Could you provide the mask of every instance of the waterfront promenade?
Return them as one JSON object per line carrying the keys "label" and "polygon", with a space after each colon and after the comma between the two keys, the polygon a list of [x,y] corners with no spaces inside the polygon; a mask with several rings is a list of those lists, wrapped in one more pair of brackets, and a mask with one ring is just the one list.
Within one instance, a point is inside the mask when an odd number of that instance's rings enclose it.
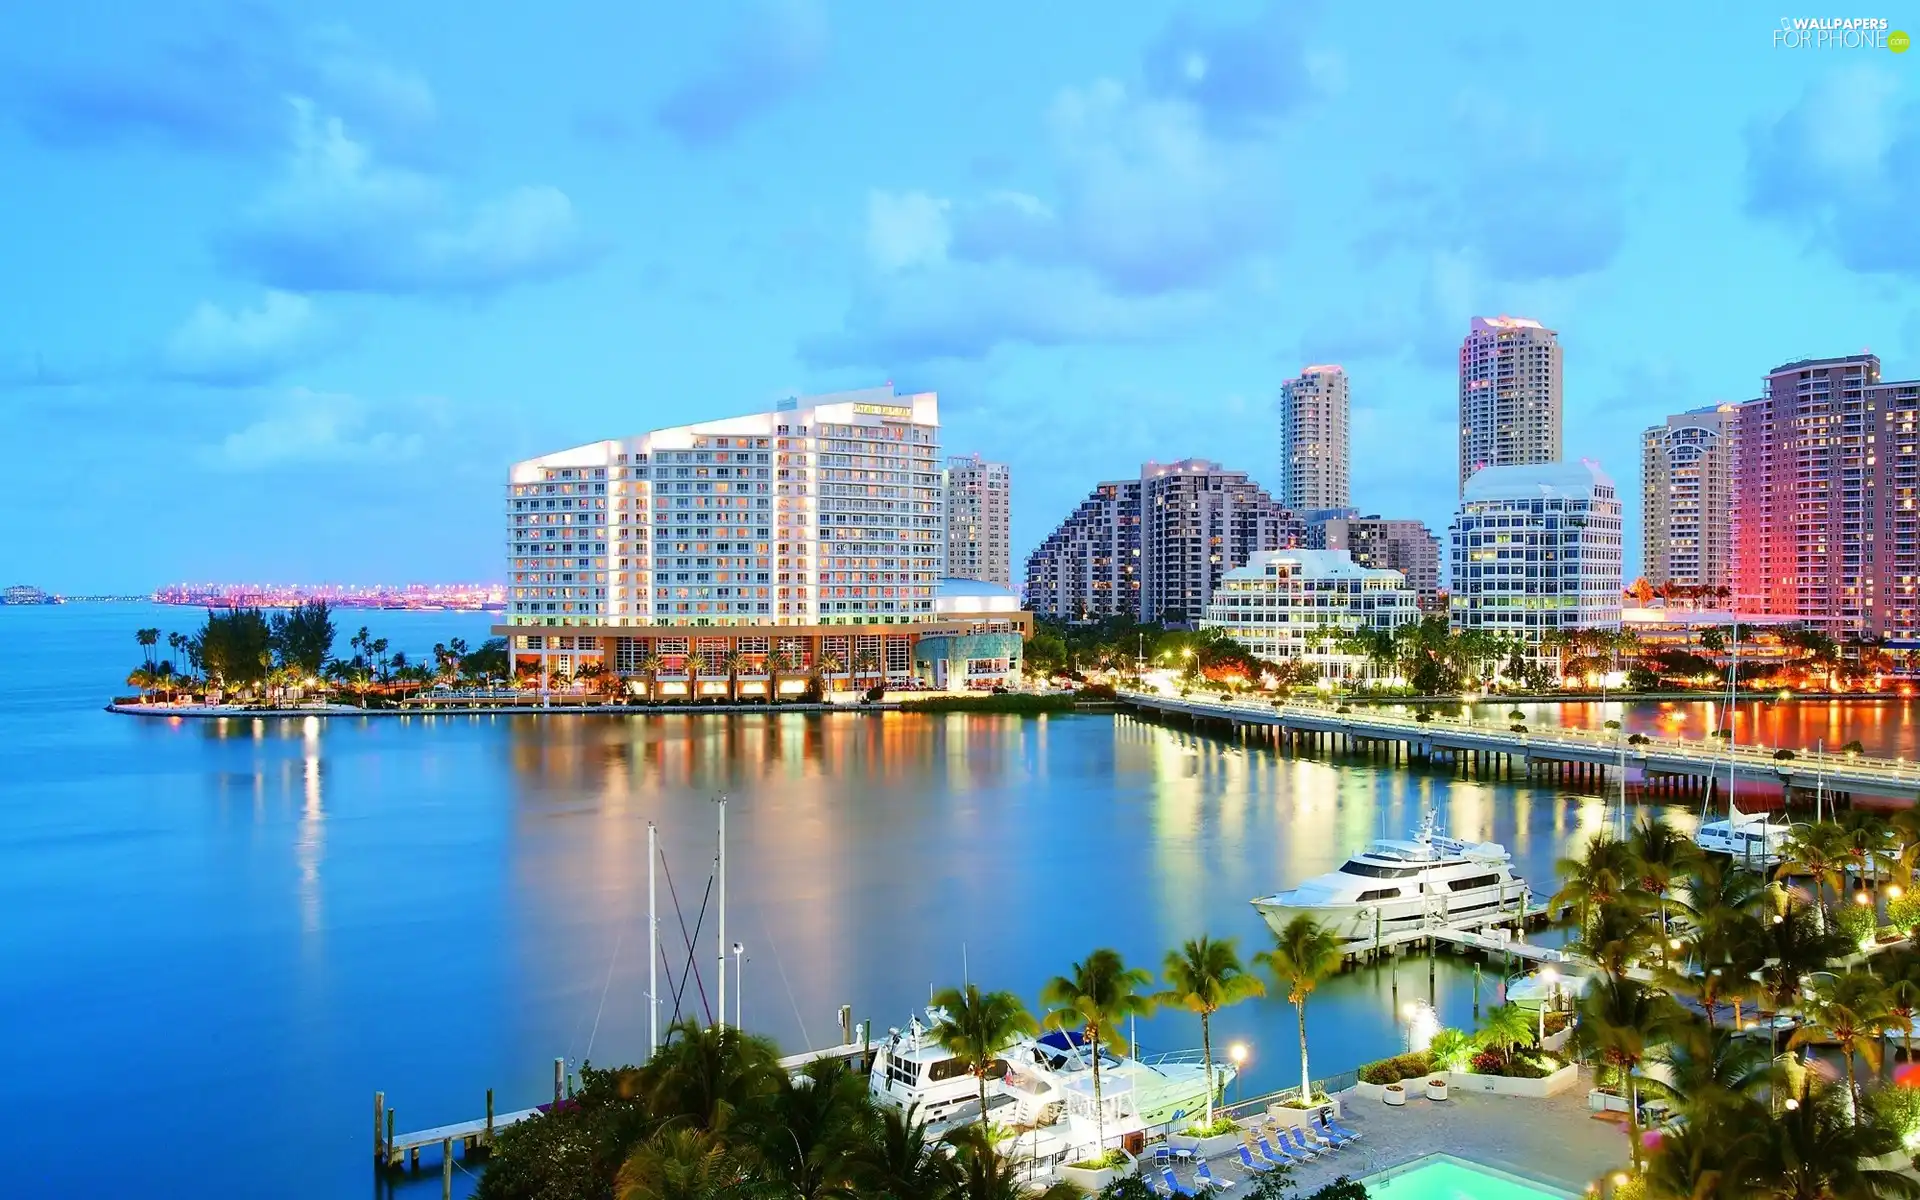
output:
{"label": "waterfront promenade", "polygon": [[1379,748],[1395,759],[1476,764],[1488,769],[1531,772],[1540,765],[1590,768],[1598,772],[1634,766],[1648,779],[1678,779],[1699,787],[1735,775],[1740,782],[1775,784],[1784,790],[1820,788],[1843,796],[1856,792],[1920,803],[1920,764],[1854,754],[1814,755],[1791,747],[1784,759],[1777,748],[1716,745],[1643,735],[1633,740],[1623,731],[1594,731],[1557,727],[1516,732],[1509,724],[1465,721],[1434,714],[1427,720],[1369,709],[1345,711],[1323,705],[1179,697],[1123,690],[1119,701],[1135,711],[1219,725],[1293,749],[1336,748]]}

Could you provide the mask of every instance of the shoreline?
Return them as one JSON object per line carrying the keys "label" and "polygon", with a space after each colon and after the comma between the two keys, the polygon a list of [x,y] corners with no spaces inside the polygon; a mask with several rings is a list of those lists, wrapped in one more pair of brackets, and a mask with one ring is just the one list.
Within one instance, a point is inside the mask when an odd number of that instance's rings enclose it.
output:
{"label": "shoreline", "polygon": [[407,708],[364,708],[348,705],[278,708],[213,705],[126,704],[111,702],[102,707],[109,713],[132,716],[201,719],[275,719],[444,716],[649,715],[675,713],[704,714],[861,712],[899,710],[899,702],[890,701],[877,704],[794,703],[771,706],[762,704],[666,705],[443,706]]}

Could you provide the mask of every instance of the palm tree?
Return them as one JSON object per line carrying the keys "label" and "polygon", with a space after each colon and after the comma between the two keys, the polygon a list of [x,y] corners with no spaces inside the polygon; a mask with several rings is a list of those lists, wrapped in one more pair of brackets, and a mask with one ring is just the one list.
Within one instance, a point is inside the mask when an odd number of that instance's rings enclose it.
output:
{"label": "palm tree", "polygon": [[1626,1102],[1630,1159],[1638,1167],[1640,1150],[1637,1103],[1634,1074],[1673,1017],[1672,1000],[1629,978],[1598,978],[1579,1001],[1577,1035],[1583,1048],[1598,1055],[1604,1064],[1616,1071],[1619,1093]]}
{"label": "palm tree", "polygon": [[1071,967],[1068,975],[1054,977],[1041,989],[1040,1002],[1046,1010],[1045,1022],[1064,1031],[1077,1028],[1085,1037],[1091,1058],[1097,1149],[1104,1153],[1104,1115],[1101,1078],[1100,1052],[1103,1042],[1123,1054],[1127,1044],[1122,1031],[1128,1018],[1152,1014],[1153,998],[1144,991],[1152,982],[1148,971],[1127,967],[1117,951],[1102,947]]}
{"label": "palm tree", "polygon": [[1650,1084],[1669,1097],[1692,1125],[1709,1125],[1720,1115],[1757,1102],[1754,1095],[1773,1080],[1774,1070],[1772,1047],[1764,1041],[1739,1035],[1734,1031],[1686,1020],[1673,1021],[1666,1041],[1651,1050],[1649,1057],[1662,1066],[1664,1081]]}
{"label": "palm tree", "polygon": [[736,650],[724,655],[721,666],[727,677],[729,703],[737,703],[739,692],[739,677],[750,665],[746,655]]}
{"label": "palm tree", "polygon": [[932,1004],[941,1014],[931,1031],[935,1041],[977,1078],[981,1123],[987,1120],[986,1078],[1001,1053],[1021,1035],[1037,1033],[1037,1022],[1016,994],[1004,991],[981,993],[975,984],[967,983],[963,989],[948,988],[933,997]]}
{"label": "palm tree", "polygon": [[951,1196],[952,1200],[1085,1200],[1084,1194],[1070,1184],[1055,1183],[1042,1190],[1031,1189],[1022,1183],[1016,1170],[995,1148],[990,1133],[982,1126],[969,1124],[947,1136],[946,1141],[952,1147],[957,1178]]}
{"label": "palm tree", "polygon": [[956,1161],[937,1144],[926,1141],[926,1125],[915,1110],[902,1111],[888,1106],[880,1111],[871,1146],[860,1169],[860,1181],[864,1190],[858,1194],[884,1196],[896,1200],[947,1200],[959,1183]]}
{"label": "palm tree", "polygon": [[1736,1009],[1741,989],[1737,981],[1747,978],[1744,971],[1730,975],[1726,969],[1735,959],[1748,957],[1742,951],[1757,944],[1764,935],[1759,916],[1771,894],[1761,875],[1729,858],[1704,856],[1693,864],[1686,885],[1688,908],[1696,915],[1697,927],[1693,943],[1703,967],[1699,976],[1688,976],[1706,1008],[1709,1024],[1713,1024],[1723,981],[1734,980]]}
{"label": "palm tree", "polygon": [[1200,1015],[1207,1086],[1206,1126],[1213,1126],[1216,1091],[1210,1036],[1210,1017],[1220,1009],[1266,992],[1259,978],[1246,972],[1237,956],[1236,939],[1214,940],[1204,935],[1167,954],[1163,970],[1168,988],[1156,996],[1158,1003],[1175,1005]]}
{"label": "palm tree", "polygon": [[855,655],[854,664],[854,677],[856,684],[863,677],[870,675],[879,675],[880,665],[877,655],[870,651],[860,651]]}
{"label": "palm tree", "polygon": [[154,683],[154,673],[146,666],[142,665],[132,669],[126,678],[126,683],[130,686],[138,689],[143,703],[148,699],[149,693]]}
{"label": "palm tree", "polygon": [[1534,1022],[1519,1005],[1508,1003],[1497,1006],[1489,1011],[1479,1032],[1479,1038],[1482,1044],[1499,1054],[1503,1064],[1510,1066],[1514,1047],[1534,1042],[1536,1031]]}
{"label": "palm tree", "polygon": [[666,1128],[639,1146],[623,1161],[616,1178],[614,1195],[617,1200],[716,1200],[741,1194],[742,1167],[718,1137],[698,1128]]}
{"label": "palm tree", "polygon": [[857,1195],[858,1164],[874,1114],[865,1079],[833,1062],[816,1061],[808,1066],[797,1081],[780,1071],[777,1087],[769,1102],[767,1118],[740,1130],[756,1149],[753,1158],[779,1186],[777,1194],[799,1200],[819,1200]]}
{"label": "palm tree", "polygon": [[1760,926],[1763,938],[1755,949],[1761,960],[1758,973],[1766,994],[1778,1010],[1792,1009],[1799,1002],[1805,980],[1830,967],[1833,962],[1855,949],[1853,943],[1838,930],[1823,930],[1804,908],[1790,908]]}
{"label": "palm tree", "polygon": [[798,673],[799,665],[793,652],[789,649],[783,647],[775,650],[767,661],[769,703],[774,703],[780,700],[783,677]]}
{"label": "palm tree", "polygon": [[1334,934],[1307,914],[1294,917],[1277,935],[1274,947],[1255,956],[1256,961],[1267,968],[1288,993],[1288,999],[1296,1008],[1302,1075],[1301,1104],[1311,1103],[1312,1096],[1305,1014],[1305,1003],[1317,984],[1339,971],[1343,956],[1341,944]]}
{"label": "palm tree", "polygon": [[1582,856],[1562,858],[1556,864],[1556,871],[1565,881],[1549,902],[1549,907],[1556,910],[1570,905],[1575,911],[1578,925],[1584,929],[1594,909],[1625,897],[1636,881],[1637,866],[1627,843],[1603,833],[1590,837]]}
{"label": "palm tree", "polygon": [[831,678],[844,670],[844,665],[840,657],[830,652],[826,652],[819,657],[816,664],[816,671],[821,680],[821,691],[823,695],[832,691]]}
{"label": "palm tree", "polygon": [[1904,1056],[1907,1061],[1913,1061],[1913,1035],[1916,1013],[1920,1011],[1920,961],[1904,956],[1899,960],[1884,967],[1882,977],[1886,986],[1888,1015],[1904,1034]]}
{"label": "palm tree", "polygon": [[[1644,955],[1654,937],[1647,915],[1636,907],[1622,900],[1613,900],[1598,906],[1573,940],[1578,948],[1613,978],[1623,978]],[[1662,941],[1663,956],[1666,943]]]}
{"label": "palm tree", "polygon": [[[1646,1200],[1732,1200],[1760,1195],[1754,1189],[1758,1182],[1754,1177],[1756,1152],[1750,1132],[1736,1137],[1721,1127],[1706,1128],[1692,1121],[1662,1130],[1660,1152],[1647,1160],[1642,1177]],[[1758,1117],[1767,1119],[1763,1109]]]}
{"label": "palm tree", "polygon": [[701,675],[707,670],[709,665],[706,656],[696,651],[686,655],[684,668],[688,676],[689,699],[697,701],[700,696],[699,680]]}
{"label": "palm tree", "polygon": [[1844,892],[1840,869],[1849,852],[1844,835],[1837,826],[1822,822],[1795,825],[1789,832],[1782,846],[1782,859],[1775,870],[1776,878],[1785,879],[1795,876],[1810,876],[1813,881],[1813,904],[1816,926],[1823,933],[1826,928],[1825,895],[1824,886],[1830,883],[1837,897]]}
{"label": "palm tree", "polygon": [[1858,970],[1843,975],[1818,979],[1808,1000],[1803,1005],[1805,1023],[1795,1030],[1789,1042],[1790,1049],[1819,1040],[1822,1033],[1838,1045],[1843,1058],[1849,1104],[1856,1124],[1860,1119],[1860,1095],[1855,1066],[1856,1054],[1875,1072],[1880,1068],[1883,1036],[1896,1024],[1888,1009],[1886,989],[1878,978]]}
{"label": "palm tree", "polygon": [[1660,907],[1660,932],[1662,957],[1666,952],[1665,943],[1670,935],[1668,912],[1675,883],[1683,877],[1703,855],[1691,838],[1682,835],[1663,819],[1650,817],[1635,825],[1628,839],[1628,850],[1638,874],[1638,885],[1641,890],[1658,898]]}
{"label": "palm tree", "polygon": [[705,1025],[688,1018],[671,1027],[666,1041],[645,1066],[642,1087],[647,1105],[657,1119],[666,1124],[689,1126],[724,1136],[737,1122],[748,1125],[761,1120],[785,1073],[779,1066],[777,1049],[768,1041],[727,1026]]}
{"label": "palm tree", "polygon": [[663,658],[657,652],[649,652],[640,662],[640,672],[645,676],[648,703],[656,702],[658,676],[665,666]]}
{"label": "palm tree", "polygon": [[1772,1200],[1832,1200],[1843,1197],[1865,1200],[1920,1197],[1920,1182],[1901,1172],[1870,1166],[1874,1161],[1901,1148],[1900,1136],[1879,1121],[1849,1121],[1832,1089],[1817,1087],[1810,1078],[1802,1080],[1780,1113],[1752,1113],[1734,1132],[1735,1141],[1752,1152],[1749,1169],[1758,1186],[1752,1194]]}
{"label": "palm tree", "polygon": [[136,642],[143,649],[146,665],[151,668],[154,661],[154,648],[158,642],[160,631],[156,628],[143,628],[136,631]]}

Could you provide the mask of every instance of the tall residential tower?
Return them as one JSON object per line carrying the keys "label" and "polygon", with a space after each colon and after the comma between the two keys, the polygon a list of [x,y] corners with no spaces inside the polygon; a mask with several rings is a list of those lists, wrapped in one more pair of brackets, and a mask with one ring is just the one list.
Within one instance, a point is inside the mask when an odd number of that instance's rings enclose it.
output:
{"label": "tall residential tower", "polygon": [[1004,587],[1011,587],[1010,550],[1010,472],[1007,464],[982,461],[980,454],[948,458],[945,479],[947,518],[947,576],[989,582]]}
{"label": "tall residential tower", "polygon": [[1459,352],[1459,481],[1463,494],[1468,480],[1483,468],[1560,462],[1562,455],[1562,352],[1555,333],[1531,318],[1475,317]]}
{"label": "tall residential tower", "polygon": [[1339,365],[1313,365],[1282,385],[1280,407],[1282,451],[1281,460],[1282,476],[1276,499],[1296,513],[1346,508],[1350,501],[1349,385],[1347,375]]}
{"label": "tall residential tower", "polygon": [[1731,586],[1732,476],[1738,405],[1722,404],[1675,415],[1643,432],[1643,572],[1651,585],[1678,584],[1712,590]]}
{"label": "tall residential tower", "polygon": [[1866,354],[1797,361],[1774,368],[1767,376],[1764,395],[1738,407],[1733,470],[1734,589],[1742,612],[1790,617],[1824,627],[1836,637],[1854,633],[1906,641],[1920,635],[1920,403],[1920,381],[1882,382],[1879,358]]}

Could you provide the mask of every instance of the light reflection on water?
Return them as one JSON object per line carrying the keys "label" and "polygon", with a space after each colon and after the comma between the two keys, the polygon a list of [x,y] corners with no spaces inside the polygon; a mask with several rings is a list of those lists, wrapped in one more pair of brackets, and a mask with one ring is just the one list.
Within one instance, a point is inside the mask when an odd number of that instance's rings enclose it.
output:
{"label": "light reflection on water", "polygon": [[[1177,941],[1205,932],[1256,950],[1268,935],[1247,900],[1331,868],[1369,837],[1404,834],[1433,805],[1458,835],[1508,844],[1522,874],[1546,888],[1554,859],[1605,823],[1606,801],[1554,785],[1302,758],[1128,718],[817,717],[453,718],[168,722],[107,717],[80,663],[123,664],[147,616],[78,612],[60,619],[99,622],[99,642],[18,635],[23,668],[0,681],[0,925],[0,1027],[30,1034],[0,1039],[0,1092],[25,1155],[0,1156],[0,1194],[110,1195],[125,1179],[69,1114],[90,1110],[110,1086],[117,1116],[144,1129],[143,1180],[156,1195],[203,1192],[209,1121],[239,1173],[227,1194],[323,1197],[365,1185],[370,1093],[384,1087],[405,1125],[477,1116],[487,1086],[511,1107],[542,1096],[554,1054],[605,1062],[637,1057],[646,1039],[646,825],[657,822],[690,933],[713,867],[715,795],[729,795],[729,939],[745,943],[745,1022],[791,1046],[832,1042],[839,1003],[885,1029],[962,975],[1033,998],[1044,980],[1100,944],[1152,968]],[[1334,1073],[1399,1046],[1399,1007],[1430,995],[1444,1023],[1471,1020],[1472,969],[1443,958],[1431,976],[1420,961],[1330,980],[1308,1006],[1315,1074]],[[1855,736],[1881,752],[1913,753],[1912,705],[1761,706],[1758,737]],[[1272,996],[1219,1015],[1214,1039],[1252,1049],[1242,1095],[1294,1083],[1298,1069],[1292,1008]],[[1196,1044],[1196,1019],[1172,1013],[1139,1026],[1149,1049]],[[663,948],[675,974],[689,954],[663,878]],[[717,947],[710,913],[692,950],[710,1004]],[[1596,725],[1619,706],[1568,706],[1567,720]],[[1628,728],[1651,728],[1662,708],[1629,706]],[[1679,727],[1700,733],[1705,705],[1686,705]],[[702,1013],[702,986],[688,985],[680,1007]],[[1498,1000],[1497,970],[1487,971],[1481,998]],[[302,1169],[286,1171],[284,1149],[298,1145]]]}

